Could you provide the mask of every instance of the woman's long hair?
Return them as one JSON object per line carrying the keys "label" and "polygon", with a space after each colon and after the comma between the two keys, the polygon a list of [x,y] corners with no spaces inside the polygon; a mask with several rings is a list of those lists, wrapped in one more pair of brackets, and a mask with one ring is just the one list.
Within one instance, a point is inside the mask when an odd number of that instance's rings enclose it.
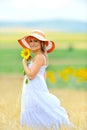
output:
{"label": "woman's long hair", "polygon": [[41,44],[41,49],[44,54],[46,58],[46,65],[48,65],[48,56],[46,48],[46,45],[44,41],[42,41]]}

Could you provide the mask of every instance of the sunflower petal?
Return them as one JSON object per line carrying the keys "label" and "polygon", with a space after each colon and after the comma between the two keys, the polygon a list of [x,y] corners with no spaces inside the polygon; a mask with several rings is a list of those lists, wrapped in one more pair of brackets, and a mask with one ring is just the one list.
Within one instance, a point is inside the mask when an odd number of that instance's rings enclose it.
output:
{"label": "sunflower petal", "polygon": [[27,60],[30,56],[31,56],[30,51],[29,49],[25,49],[21,51],[21,57]]}

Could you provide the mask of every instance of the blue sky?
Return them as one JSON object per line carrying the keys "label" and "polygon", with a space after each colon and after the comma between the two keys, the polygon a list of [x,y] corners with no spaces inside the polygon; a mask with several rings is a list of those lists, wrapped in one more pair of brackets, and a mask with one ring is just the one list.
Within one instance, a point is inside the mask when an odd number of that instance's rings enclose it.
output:
{"label": "blue sky", "polygon": [[0,0],[0,21],[4,21],[2,20],[9,21],[30,21],[37,20],[52,19],[57,18],[74,20],[85,21],[87,22],[87,0]]}

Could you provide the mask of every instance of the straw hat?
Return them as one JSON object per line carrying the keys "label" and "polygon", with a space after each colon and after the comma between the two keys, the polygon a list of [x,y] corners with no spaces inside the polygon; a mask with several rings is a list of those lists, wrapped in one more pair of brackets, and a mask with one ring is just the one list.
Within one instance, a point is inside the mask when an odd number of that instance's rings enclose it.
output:
{"label": "straw hat", "polygon": [[44,41],[46,45],[46,49],[48,53],[53,51],[55,47],[55,45],[53,41],[49,41],[49,40],[45,38],[45,35],[42,31],[38,30],[33,30],[29,35],[22,38],[18,40],[19,44],[24,48],[26,48],[30,49],[29,43],[29,39],[31,36],[36,38],[41,41]]}

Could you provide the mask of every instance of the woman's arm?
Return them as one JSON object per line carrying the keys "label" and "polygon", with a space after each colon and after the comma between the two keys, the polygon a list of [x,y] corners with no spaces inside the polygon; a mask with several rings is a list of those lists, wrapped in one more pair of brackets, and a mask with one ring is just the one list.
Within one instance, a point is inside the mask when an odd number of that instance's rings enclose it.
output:
{"label": "woman's arm", "polygon": [[25,72],[30,80],[31,80],[35,77],[38,72],[40,68],[44,63],[44,59],[43,55],[37,55],[34,60],[32,65],[31,68],[28,68],[27,63],[25,59],[23,59],[23,65]]}

